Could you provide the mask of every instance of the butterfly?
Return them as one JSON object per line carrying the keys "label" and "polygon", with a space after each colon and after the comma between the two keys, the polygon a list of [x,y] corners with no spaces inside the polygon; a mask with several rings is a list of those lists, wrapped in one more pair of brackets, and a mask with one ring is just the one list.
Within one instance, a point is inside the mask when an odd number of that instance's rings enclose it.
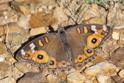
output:
{"label": "butterfly", "polygon": [[61,28],[60,28],[56,31],[51,31],[47,33],[38,35],[30,39],[25,43],[16,51],[14,56],[17,61],[21,61],[32,62],[38,64],[43,65],[49,68],[62,68],[70,66],[76,67],[79,64],[87,63],[96,57],[95,49],[99,47],[105,39],[106,39],[110,32],[110,28],[109,27],[105,25],[95,24],[78,24],[76,25],[72,25]]}

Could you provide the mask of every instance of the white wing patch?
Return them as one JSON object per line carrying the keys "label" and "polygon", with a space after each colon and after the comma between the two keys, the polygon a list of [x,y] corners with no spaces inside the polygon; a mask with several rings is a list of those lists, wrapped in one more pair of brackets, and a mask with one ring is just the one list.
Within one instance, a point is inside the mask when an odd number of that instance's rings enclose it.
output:
{"label": "white wing patch", "polygon": [[31,43],[29,46],[32,51],[33,54],[35,51],[35,47],[36,47],[34,43]]}
{"label": "white wing patch", "polygon": [[21,53],[23,55],[25,55],[26,54],[24,50],[22,48]]}
{"label": "white wing patch", "polygon": [[97,32],[97,30],[95,25],[92,25],[91,28],[91,30],[95,32],[96,34]]}

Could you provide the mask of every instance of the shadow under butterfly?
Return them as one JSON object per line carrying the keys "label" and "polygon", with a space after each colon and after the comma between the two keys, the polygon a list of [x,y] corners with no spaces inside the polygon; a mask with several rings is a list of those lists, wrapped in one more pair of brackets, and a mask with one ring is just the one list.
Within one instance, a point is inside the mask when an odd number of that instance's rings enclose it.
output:
{"label": "shadow under butterfly", "polygon": [[14,57],[15,57],[17,61],[23,61],[30,62],[34,63],[39,64],[44,67],[51,68],[64,68],[70,66],[75,67],[80,66],[84,64],[86,64],[97,56],[95,52],[95,49],[99,47],[106,37],[110,34],[110,30],[111,31],[109,27],[105,25],[95,24],[86,24],[84,25],[80,24],[76,24],[78,25],[73,25],[61,28],[60,28],[56,31],[51,31],[47,33],[36,36],[31,39],[30,39],[19,48],[15,53]]}

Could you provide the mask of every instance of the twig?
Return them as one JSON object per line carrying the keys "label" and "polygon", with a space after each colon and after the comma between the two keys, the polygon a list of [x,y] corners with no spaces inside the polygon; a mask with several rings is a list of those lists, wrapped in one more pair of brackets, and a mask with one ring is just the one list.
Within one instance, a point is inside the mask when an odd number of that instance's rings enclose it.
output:
{"label": "twig", "polygon": [[[4,30],[5,30],[5,42],[4,42],[5,45],[7,50],[10,54],[13,55],[13,53],[8,46],[7,43],[8,43],[8,32],[9,32],[9,29],[8,29],[8,24],[6,24],[6,27],[4,27]],[[6,29],[5,29],[6,28]]]}
{"label": "twig", "polygon": [[2,80],[8,78],[8,76],[4,76],[6,77],[0,78],[0,80]]}

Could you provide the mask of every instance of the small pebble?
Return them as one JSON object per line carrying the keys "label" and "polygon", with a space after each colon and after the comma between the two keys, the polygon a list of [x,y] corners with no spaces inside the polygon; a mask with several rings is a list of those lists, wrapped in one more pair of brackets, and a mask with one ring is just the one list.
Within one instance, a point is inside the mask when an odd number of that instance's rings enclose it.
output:
{"label": "small pebble", "polygon": [[124,78],[124,69],[123,69],[119,72],[119,76],[122,78]]}
{"label": "small pebble", "polygon": [[5,61],[5,57],[1,55],[0,56],[0,62],[4,62]]}

